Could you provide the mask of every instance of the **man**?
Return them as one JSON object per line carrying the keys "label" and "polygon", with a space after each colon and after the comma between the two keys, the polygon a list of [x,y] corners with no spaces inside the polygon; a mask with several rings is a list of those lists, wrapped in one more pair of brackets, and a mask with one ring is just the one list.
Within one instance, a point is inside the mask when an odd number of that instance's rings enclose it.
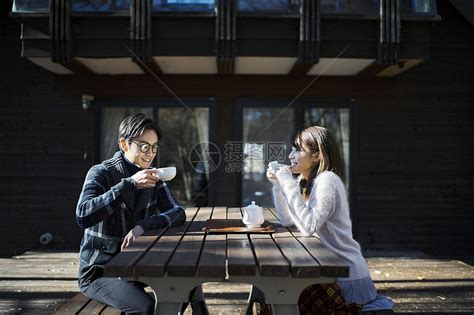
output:
{"label": "man", "polygon": [[[122,249],[128,246],[146,230],[183,224],[186,219],[185,211],[175,199],[165,182],[159,180],[154,169],[149,169],[159,151],[159,141],[162,135],[159,128],[150,117],[142,113],[129,115],[120,124],[118,141],[120,149],[112,158],[92,167],[87,174],[76,210],[76,221],[81,228],[85,229],[80,249],[79,286],[82,293],[92,299],[119,309],[126,313],[153,314],[155,302],[144,290],[144,284],[126,281],[116,278],[103,278],[104,266]],[[208,314],[202,295],[202,289],[198,287],[193,297],[193,314]]]}

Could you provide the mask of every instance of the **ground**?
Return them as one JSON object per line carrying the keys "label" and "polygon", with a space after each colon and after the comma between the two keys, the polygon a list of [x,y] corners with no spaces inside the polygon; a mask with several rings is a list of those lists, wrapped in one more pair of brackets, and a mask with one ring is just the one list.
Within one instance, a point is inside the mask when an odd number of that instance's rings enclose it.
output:
{"label": "ground", "polygon": [[[399,314],[474,314],[474,268],[470,260],[450,259],[442,259],[431,257],[421,252],[370,252],[366,254],[369,267],[379,293],[391,297],[396,303],[395,311]],[[78,265],[78,254],[73,252],[55,252],[40,251],[36,252],[27,252],[18,256],[0,259],[0,313],[17,314],[50,314],[59,308],[78,291],[76,277]],[[231,284],[209,283],[204,286],[205,295],[211,314],[244,314],[250,286],[246,284]],[[192,314],[188,309],[185,314]]]}

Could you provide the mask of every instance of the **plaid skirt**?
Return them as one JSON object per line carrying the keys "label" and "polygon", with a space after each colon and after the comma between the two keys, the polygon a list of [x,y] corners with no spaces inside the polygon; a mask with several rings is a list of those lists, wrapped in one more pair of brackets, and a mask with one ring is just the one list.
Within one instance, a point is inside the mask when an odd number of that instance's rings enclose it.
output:
{"label": "plaid skirt", "polygon": [[299,310],[301,315],[327,314],[328,315],[352,315],[361,314],[362,309],[362,305],[354,303],[350,304],[346,303],[341,293],[341,290],[338,285],[334,283],[335,284],[321,284],[313,285],[305,289],[301,294],[298,302]]}

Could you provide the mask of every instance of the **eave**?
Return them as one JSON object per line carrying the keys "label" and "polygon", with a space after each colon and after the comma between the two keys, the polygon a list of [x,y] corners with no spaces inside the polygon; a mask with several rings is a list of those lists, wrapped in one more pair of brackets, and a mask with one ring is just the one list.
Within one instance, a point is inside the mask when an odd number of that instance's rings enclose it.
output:
{"label": "eave", "polygon": [[[208,67],[202,70],[202,74],[252,74],[247,71],[236,69],[238,65],[253,59],[259,65],[259,59],[268,61],[270,57],[269,67],[281,69],[269,74],[264,68],[260,74],[301,75],[322,75],[314,71],[320,59],[327,60],[346,59],[345,63],[351,60],[361,60],[361,64],[366,66],[355,73],[349,71],[347,75],[380,75],[385,68],[398,64],[401,70],[403,63],[418,64],[428,59],[429,34],[432,23],[441,19],[438,15],[426,16],[401,15],[400,40],[396,46],[398,59],[390,64],[382,64],[376,62],[380,46],[380,17],[371,15],[321,14],[319,25],[319,40],[312,46],[317,54],[316,59],[312,58],[306,63],[301,63],[301,20],[299,16],[288,15],[240,14],[234,17],[235,28],[228,31],[234,32],[235,39],[223,42],[225,46],[217,39],[217,15],[205,13],[193,14],[188,13],[172,14],[168,13],[152,14],[149,21],[150,39],[140,42],[149,55],[144,57],[136,53],[136,41],[132,40],[130,34],[130,15],[126,12],[106,13],[71,13],[70,20],[70,58],[69,62],[57,62],[72,73],[82,75],[96,75],[100,73],[83,62],[87,58],[92,60],[103,59],[132,60],[140,70],[136,74],[200,74],[198,66],[192,64],[195,60],[210,62]],[[51,50],[50,25],[50,17],[48,12],[23,12],[10,14],[22,23],[22,57],[31,58],[53,58]],[[183,58],[196,71],[187,73],[182,69],[168,69],[164,71],[159,62],[167,59],[169,63]],[[231,56],[220,55],[220,48],[230,52]],[[205,58],[214,58],[216,66],[215,71],[211,60]],[[398,74],[392,71],[390,76]]]}

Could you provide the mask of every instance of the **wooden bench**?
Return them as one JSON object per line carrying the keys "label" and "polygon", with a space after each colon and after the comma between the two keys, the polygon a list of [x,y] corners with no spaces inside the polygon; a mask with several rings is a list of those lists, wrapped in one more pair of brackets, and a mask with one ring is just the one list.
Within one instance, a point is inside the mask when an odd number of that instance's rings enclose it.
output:
{"label": "wooden bench", "polygon": [[78,293],[54,314],[60,315],[67,314],[89,314],[112,315],[117,315],[121,314],[120,310],[116,309],[112,307],[98,302],[90,299],[82,294],[83,293]]}

